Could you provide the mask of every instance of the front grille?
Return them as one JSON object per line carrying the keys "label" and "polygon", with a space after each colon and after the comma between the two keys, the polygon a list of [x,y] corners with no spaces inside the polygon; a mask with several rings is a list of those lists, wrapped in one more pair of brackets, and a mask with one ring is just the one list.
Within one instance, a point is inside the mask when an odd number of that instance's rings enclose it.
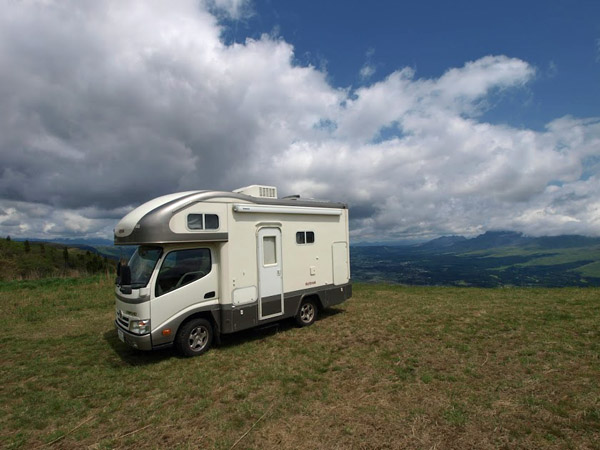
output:
{"label": "front grille", "polygon": [[117,321],[121,326],[127,330],[129,329],[129,318],[122,316],[122,312],[121,314],[117,314]]}

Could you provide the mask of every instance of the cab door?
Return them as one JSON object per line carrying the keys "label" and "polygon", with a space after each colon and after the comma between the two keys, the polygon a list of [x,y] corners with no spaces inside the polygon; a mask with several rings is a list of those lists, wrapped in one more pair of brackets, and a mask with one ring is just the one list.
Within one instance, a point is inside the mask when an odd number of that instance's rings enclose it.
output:
{"label": "cab door", "polygon": [[183,310],[191,306],[205,302],[214,302],[218,297],[218,269],[212,248],[198,248],[172,249],[162,258],[154,286],[154,295],[151,303],[152,325],[153,330]]}
{"label": "cab door", "polygon": [[270,227],[260,228],[257,236],[259,287],[259,320],[267,319],[279,316],[284,313],[283,281],[282,274],[282,263],[281,230],[278,228]]}

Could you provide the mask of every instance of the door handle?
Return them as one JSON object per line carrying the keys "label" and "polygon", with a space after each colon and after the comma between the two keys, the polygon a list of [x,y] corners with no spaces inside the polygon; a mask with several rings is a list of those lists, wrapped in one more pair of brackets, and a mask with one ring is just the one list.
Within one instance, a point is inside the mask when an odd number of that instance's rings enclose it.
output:
{"label": "door handle", "polygon": [[211,291],[209,292],[204,295],[204,299],[214,298],[216,294],[215,291]]}

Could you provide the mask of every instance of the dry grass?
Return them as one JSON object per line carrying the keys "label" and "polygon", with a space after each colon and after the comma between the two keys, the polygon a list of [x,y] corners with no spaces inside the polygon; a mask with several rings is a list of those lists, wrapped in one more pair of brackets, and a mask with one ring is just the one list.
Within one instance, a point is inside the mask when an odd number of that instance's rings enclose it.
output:
{"label": "dry grass", "polygon": [[211,448],[387,448],[459,449],[471,448],[600,448],[600,289],[515,289],[499,290],[357,286],[354,298],[324,315],[314,326],[300,330],[289,324],[227,336],[220,347],[197,359],[180,359],[168,351],[140,354],[123,346],[113,333],[111,287],[106,281],[0,291],[0,310],[3,330],[0,349],[1,446],[11,448],[45,446],[53,448]]}

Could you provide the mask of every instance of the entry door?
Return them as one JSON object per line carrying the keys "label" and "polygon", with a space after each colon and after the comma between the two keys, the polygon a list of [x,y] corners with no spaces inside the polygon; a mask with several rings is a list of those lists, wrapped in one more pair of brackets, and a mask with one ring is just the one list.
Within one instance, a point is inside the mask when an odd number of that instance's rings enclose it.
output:
{"label": "entry door", "polygon": [[281,232],[279,228],[261,228],[258,234],[258,262],[259,284],[259,319],[266,319],[278,316],[283,314],[283,297],[281,236]]}

